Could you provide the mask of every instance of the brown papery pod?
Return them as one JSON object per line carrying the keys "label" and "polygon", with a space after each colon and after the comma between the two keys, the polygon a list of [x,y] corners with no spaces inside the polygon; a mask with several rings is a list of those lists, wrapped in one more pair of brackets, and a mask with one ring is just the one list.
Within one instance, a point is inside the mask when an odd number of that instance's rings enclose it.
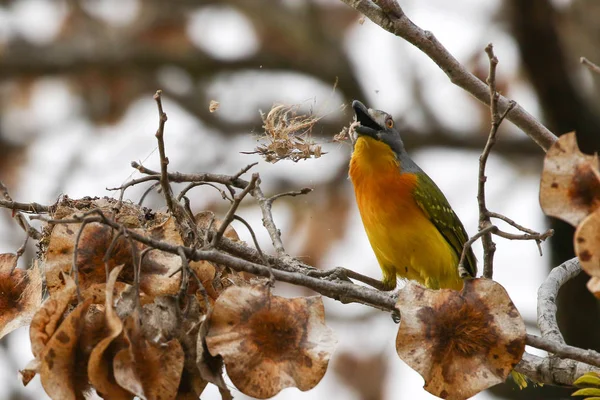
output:
{"label": "brown papery pod", "polygon": [[401,322],[396,341],[398,356],[411,367],[422,375],[425,381],[424,389],[443,399],[466,399],[489,387],[505,381],[509,373],[521,359],[525,346],[526,334],[525,325],[519,313],[503,287],[494,281],[482,278],[465,281],[463,289],[459,291],[446,289],[438,290],[427,289],[411,281],[400,291],[396,307],[401,313]]}
{"label": "brown papery pod", "polygon": [[284,388],[295,387],[303,391],[311,389],[321,380],[325,373],[336,343],[332,330],[325,325],[323,304],[320,296],[289,299],[271,295],[269,287],[262,283],[250,286],[232,286],[225,290],[215,303],[206,340],[207,348],[213,356],[219,355],[223,357],[227,373],[234,384],[242,393],[261,399],[272,397]]}
{"label": "brown papery pod", "polygon": [[579,150],[574,131],[560,136],[547,152],[545,158],[540,187],[540,204],[545,214],[562,220],[576,226],[587,216],[600,206],[600,176],[598,156],[586,155]]}
{"label": "brown papery pod", "polygon": [[42,286],[41,273],[36,263],[32,268],[27,270],[19,269],[14,269],[17,259],[17,254],[0,254],[0,339],[4,336],[16,329],[22,326],[28,325],[41,303]]}

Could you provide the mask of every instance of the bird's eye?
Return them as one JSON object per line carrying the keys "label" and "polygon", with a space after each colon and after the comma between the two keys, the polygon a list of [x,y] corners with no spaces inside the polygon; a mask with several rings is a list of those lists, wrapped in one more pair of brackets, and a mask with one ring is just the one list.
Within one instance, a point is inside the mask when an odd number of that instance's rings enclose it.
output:
{"label": "bird's eye", "polygon": [[389,129],[393,128],[394,124],[394,120],[393,122],[392,118],[387,118],[385,122],[387,128]]}

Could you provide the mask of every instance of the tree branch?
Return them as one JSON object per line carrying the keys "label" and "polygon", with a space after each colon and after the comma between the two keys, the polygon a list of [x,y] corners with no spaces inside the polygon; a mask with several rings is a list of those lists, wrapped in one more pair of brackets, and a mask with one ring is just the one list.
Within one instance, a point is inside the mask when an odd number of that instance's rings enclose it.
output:
{"label": "tree branch", "polygon": [[[418,48],[436,63],[446,74],[451,82],[463,89],[485,104],[490,105],[491,101],[487,85],[461,65],[435,37],[431,32],[422,29],[413,23],[399,7],[402,15],[398,17],[392,14],[388,14],[370,0],[341,0],[367,17],[373,22],[389,32],[406,40]],[[542,149],[547,150],[557,140],[556,136],[518,104],[505,116],[537,143]],[[500,95],[498,99],[498,109],[503,112],[509,108],[511,101]]]}
{"label": "tree branch", "polygon": [[522,359],[515,368],[516,371],[523,374],[537,382],[544,384],[555,385],[566,385],[571,386],[576,379],[585,373],[592,372],[600,373],[600,368],[594,367],[588,364],[577,362],[571,360],[553,359],[546,357],[540,357],[525,352]]}
{"label": "tree branch", "polygon": [[600,353],[592,350],[585,350],[577,347],[571,346],[537,336],[528,334],[526,343],[531,346],[540,349],[545,350],[561,358],[567,358],[578,361],[600,368]]}
{"label": "tree branch", "polygon": [[556,302],[559,290],[564,283],[578,275],[581,271],[579,260],[575,257],[554,268],[539,289],[537,296],[538,298],[537,311],[538,316],[537,323],[540,329],[542,337],[561,344],[565,343],[563,336],[560,332],[556,318],[557,307]]}

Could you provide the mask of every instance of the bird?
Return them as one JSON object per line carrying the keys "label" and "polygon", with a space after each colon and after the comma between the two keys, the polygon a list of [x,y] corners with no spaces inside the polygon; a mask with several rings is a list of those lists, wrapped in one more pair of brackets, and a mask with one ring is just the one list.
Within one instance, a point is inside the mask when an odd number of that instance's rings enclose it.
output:
{"label": "bird", "polygon": [[464,279],[477,277],[477,261],[471,247],[467,251],[463,266],[459,271],[458,264],[468,235],[462,223],[437,185],[408,155],[398,129],[391,115],[383,111],[368,108],[357,99],[351,104],[357,118],[354,127],[353,149],[349,167],[349,176],[353,185],[357,204],[365,231],[383,274],[382,285],[383,290],[392,290],[396,288],[398,277],[415,281],[431,289],[462,289]]}

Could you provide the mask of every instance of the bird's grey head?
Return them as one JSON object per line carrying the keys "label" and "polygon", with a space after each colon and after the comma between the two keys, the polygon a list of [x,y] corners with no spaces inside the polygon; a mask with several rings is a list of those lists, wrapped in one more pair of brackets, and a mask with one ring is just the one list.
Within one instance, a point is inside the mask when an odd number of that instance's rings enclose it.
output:
{"label": "bird's grey head", "polygon": [[358,100],[354,100],[352,104],[356,117],[356,121],[360,124],[355,129],[356,133],[358,137],[363,136],[369,137],[387,144],[398,156],[404,152],[404,146],[392,116],[384,111],[368,108]]}

